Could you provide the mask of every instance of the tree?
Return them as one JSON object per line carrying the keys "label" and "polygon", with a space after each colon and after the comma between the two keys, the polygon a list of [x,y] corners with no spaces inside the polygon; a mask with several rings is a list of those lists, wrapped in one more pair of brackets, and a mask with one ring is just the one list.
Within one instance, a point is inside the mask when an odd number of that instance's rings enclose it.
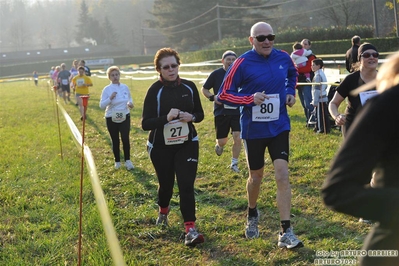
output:
{"label": "tree", "polygon": [[84,40],[86,38],[91,38],[91,30],[89,27],[91,19],[89,12],[88,7],[86,4],[85,0],[83,0],[81,3],[78,21],[77,28],[77,32],[76,36],[77,42],[81,44],[85,43]]}
{"label": "tree", "polygon": [[157,29],[167,36],[169,44],[183,50],[196,49],[202,48],[211,43],[225,37],[241,37],[248,36],[250,27],[256,21],[263,20],[267,18],[268,11],[279,5],[266,5],[270,0],[249,0],[244,2],[237,0],[220,0],[216,6],[214,0],[204,0],[200,2],[195,0],[155,0],[152,13],[156,19],[146,21],[149,27]]}
{"label": "tree", "polygon": [[323,16],[336,26],[342,26],[346,27],[350,25],[356,24],[360,24],[359,20],[361,17],[361,8],[359,8],[364,1],[362,2],[358,0],[353,1],[341,0],[329,0],[323,4],[329,6],[328,8],[320,11]]}
{"label": "tree", "polygon": [[109,20],[107,16],[106,16],[104,20],[103,27],[102,27],[105,33],[106,33],[104,37],[104,44],[112,45],[116,45],[118,44],[116,31],[115,30],[113,26]]}

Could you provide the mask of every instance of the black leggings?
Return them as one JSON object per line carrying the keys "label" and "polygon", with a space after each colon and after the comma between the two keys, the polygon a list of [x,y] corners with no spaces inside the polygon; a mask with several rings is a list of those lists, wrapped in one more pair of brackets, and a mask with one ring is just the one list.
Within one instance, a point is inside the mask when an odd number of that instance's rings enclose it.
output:
{"label": "black leggings", "polygon": [[129,139],[130,127],[130,114],[126,114],[126,120],[121,123],[117,123],[113,122],[111,117],[107,117],[106,120],[106,125],[112,141],[112,148],[114,156],[115,162],[120,162],[120,143],[119,134],[120,132],[123,147],[124,157],[125,161],[130,159],[130,143]]}
{"label": "black leggings", "polygon": [[186,222],[196,220],[195,211],[195,207],[194,184],[196,176],[198,164],[199,146],[198,141],[189,141],[183,144],[157,148],[158,147],[148,148],[149,154],[157,175],[159,184],[158,193],[158,205],[163,208],[168,207],[173,194],[174,181],[176,176],[179,191],[180,201],[180,209],[185,223]]}

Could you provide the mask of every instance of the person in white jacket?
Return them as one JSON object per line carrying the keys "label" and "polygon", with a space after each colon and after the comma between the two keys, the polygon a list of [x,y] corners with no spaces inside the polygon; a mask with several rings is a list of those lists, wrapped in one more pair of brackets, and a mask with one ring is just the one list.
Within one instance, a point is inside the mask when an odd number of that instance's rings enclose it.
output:
{"label": "person in white jacket", "polygon": [[326,85],[327,79],[323,70],[324,64],[322,59],[314,59],[311,66],[313,73],[314,71],[313,83],[320,83],[318,84],[312,84],[312,100],[311,104],[315,107],[316,117],[316,124],[314,130],[317,133],[323,133],[328,134],[331,128],[328,109],[328,102],[327,83]]}
{"label": "person in white jacket", "polygon": [[101,95],[100,108],[105,109],[105,116],[107,128],[112,141],[112,146],[115,162],[115,169],[119,169],[121,165],[120,160],[120,143],[119,134],[121,135],[126,169],[131,171],[134,167],[130,159],[130,142],[129,138],[130,128],[130,109],[134,106],[130,91],[127,85],[120,83],[120,69],[116,66],[110,66],[107,70],[108,79],[112,82],[104,88]]}

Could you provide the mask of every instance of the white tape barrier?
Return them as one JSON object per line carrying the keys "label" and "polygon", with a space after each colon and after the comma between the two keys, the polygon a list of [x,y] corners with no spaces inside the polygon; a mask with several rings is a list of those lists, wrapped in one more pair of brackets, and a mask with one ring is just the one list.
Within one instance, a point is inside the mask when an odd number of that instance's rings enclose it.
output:
{"label": "white tape barrier", "polygon": [[[110,251],[111,256],[113,260],[114,265],[121,266],[126,266],[123,256],[113,223],[111,219],[103,191],[101,187],[99,179],[97,174],[96,167],[91,151],[88,146],[84,145],[84,154],[86,162],[89,172],[92,186],[98,209],[99,209],[101,219],[106,236]],[[65,118],[74,138],[74,141],[82,148],[82,138],[81,134],[72,120],[61,104],[60,105],[58,101],[57,104]]]}

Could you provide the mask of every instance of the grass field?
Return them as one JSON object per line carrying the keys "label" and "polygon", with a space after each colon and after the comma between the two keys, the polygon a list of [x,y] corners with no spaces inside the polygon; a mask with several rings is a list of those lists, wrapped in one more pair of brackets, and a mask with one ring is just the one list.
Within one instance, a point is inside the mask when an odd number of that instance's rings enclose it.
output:
{"label": "grass field", "polygon": [[[276,189],[270,159],[266,163],[264,180],[258,204],[261,214],[259,239],[245,240],[244,233],[247,204],[245,186],[248,172],[245,166],[245,156],[242,150],[239,165],[242,173],[237,174],[229,171],[231,139],[221,158],[214,153],[215,136],[213,126],[212,103],[202,96],[205,120],[196,125],[200,139],[200,157],[198,174],[196,182],[197,220],[198,229],[204,234],[207,242],[195,248],[184,247],[181,237],[183,229],[177,187],[171,202],[170,227],[162,229],[154,225],[158,208],[156,202],[157,179],[146,151],[147,133],[141,129],[141,115],[143,99],[149,86],[154,80],[122,80],[130,87],[135,104],[132,114],[132,127],[130,136],[132,147],[132,160],[136,168],[130,172],[123,168],[116,171],[113,167],[113,158],[110,141],[103,116],[105,112],[98,107],[102,88],[109,83],[107,79],[94,77],[87,114],[85,139],[93,154],[102,186],[127,265],[313,265],[317,254],[323,251],[360,250],[364,236],[370,229],[369,225],[358,223],[356,218],[334,213],[323,205],[320,195],[320,189],[331,161],[342,140],[340,132],[334,129],[330,135],[317,135],[304,127],[305,121],[299,101],[289,110],[292,126],[290,138],[291,150],[289,167],[292,190],[292,221],[296,234],[306,244],[304,248],[292,251],[277,248],[277,237],[279,230],[279,218],[275,200]],[[77,265],[79,208],[80,170],[81,159],[80,148],[75,145],[64,118],[60,116],[60,130],[63,155],[61,160],[60,143],[54,97],[45,80],[40,80],[38,88],[30,81],[0,82],[0,140],[0,265]],[[100,219],[87,171],[85,171],[83,195],[83,236],[82,265],[113,265]],[[78,109],[73,103],[66,105],[62,103],[78,128],[83,128]]]}

